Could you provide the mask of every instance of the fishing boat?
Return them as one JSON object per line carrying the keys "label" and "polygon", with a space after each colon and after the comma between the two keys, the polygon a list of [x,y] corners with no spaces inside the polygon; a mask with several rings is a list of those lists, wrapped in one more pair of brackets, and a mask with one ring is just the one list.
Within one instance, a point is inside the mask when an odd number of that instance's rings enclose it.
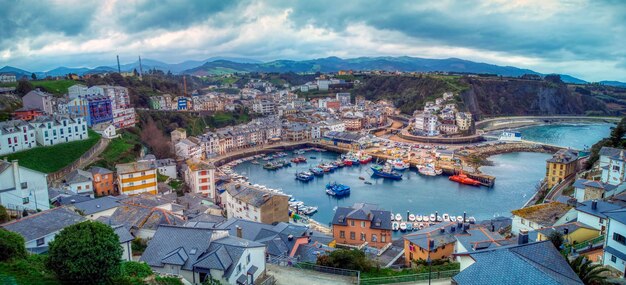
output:
{"label": "fishing boat", "polygon": [[303,214],[307,215],[311,215],[317,212],[318,208],[319,207],[311,206],[305,206],[300,210]]}
{"label": "fishing boat", "polygon": [[418,222],[422,222],[422,216],[421,215],[417,215],[415,218],[415,221]]}
{"label": "fishing boat", "polygon": [[368,185],[373,185],[373,183],[369,181],[365,181],[364,183]]}
{"label": "fishing boat", "polygon": [[374,176],[395,180],[401,180],[402,178],[402,174],[395,171],[391,169],[391,167],[387,165],[383,166],[379,165],[375,165],[371,167]]}
{"label": "fishing boat", "polygon": [[305,153],[305,151],[303,150],[295,150],[293,153],[297,155],[301,155]]}
{"label": "fishing boat", "polygon": [[398,214],[395,215],[395,220],[400,221],[402,220],[402,215],[398,213]]}
{"label": "fishing boat", "polygon": [[464,220],[463,216],[457,216],[457,222],[459,222],[463,223],[464,221]]}
{"label": "fishing boat", "polygon": [[408,220],[412,222],[415,221],[415,215],[414,214],[410,214],[408,218]]}
{"label": "fishing boat", "polygon": [[295,174],[297,180],[301,181],[306,182],[313,180],[313,175],[308,175],[308,174],[304,172],[300,172]]}
{"label": "fishing boat", "polygon": [[436,222],[442,222],[443,220],[441,216],[436,216]]}
{"label": "fishing boat", "polygon": [[319,168],[323,170],[323,172],[330,172],[334,169],[332,167],[326,164],[322,164],[318,165],[318,169]]}
{"label": "fishing boat", "polygon": [[449,222],[450,220],[450,218],[448,214],[446,213],[445,212],[442,216],[444,222]]}
{"label": "fishing boat", "polygon": [[326,188],[326,192],[327,194],[332,196],[341,197],[346,196],[350,194],[350,187],[346,185],[340,184],[339,184],[335,182],[331,183],[327,183]]}
{"label": "fishing boat", "polygon": [[481,182],[477,180],[470,178],[461,171],[460,172],[458,175],[453,175],[449,177],[449,180],[459,183],[467,185],[476,186],[480,186],[481,184]]}
{"label": "fishing boat", "polygon": [[457,220],[455,216],[450,216],[449,218],[451,222],[456,222]]}
{"label": "fishing boat", "polygon": [[401,160],[402,159],[397,159],[393,160],[389,160],[388,163],[390,163],[392,166],[394,170],[402,171],[408,169],[410,166],[410,164]]}
{"label": "fishing boat", "polygon": [[263,165],[263,167],[264,169],[269,170],[275,170],[281,167],[276,164],[276,163],[269,162]]}
{"label": "fishing boat", "polygon": [[273,160],[274,158],[274,156],[273,155],[270,155],[263,157],[262,160],[267,161]]}
{"label": "fishing boat", "polygon": [[413,229],[413,223],[409,222],[407,223],[406,224],[406,230],[408,231],[412,231]]}
{"label": "fishing boat", "polygon": [[442,169],[437,169],[433,164],[429,163],[430,164],[421,165],[417,165],[418,172],[423,175],[430,176],[435,176],[440,175],[444,172],[443,171]]}
{"label": "fishing boat", "polygon": [[476,221],[476,219],[472,216],[471,215],[468,219],[468,220],[470,224],[474,224]]}
{"label": "fishing boat", "polygon": [[400,230],[404,232],[405,230],[406,232],[407,227],[407,223],[405,222],[401,222],[400,225]]}
{"label": "fishing boat", "polygon": [[292,157],[291,162],[296,163],[306,163],[306,158],[302,157],[303,156],[299,156],[294,158],[293,159]]}
{"label": "fishing boat", "polygon": [[433,222],[436,221],[436,215],[434,214],[430,214],[429,219],[429,220]]}
{"label": "fishing boat", "polygon": [[392,224],[392,229],[393,231],[397,231],[399,228],[399,223],[395,221],[393,221]]}
{"label": "fishing boat", "polygon": [[324,173],[323,169],[317,167],[313,167],[309,169],[314,175],[319,176],[323,175]]}
{"label": "fishing boat", "polygon": [[261,164],[256,160],[255,160],[250,163],[255,164],[257,164],[255,165]]}
{"label": "fishing boat", "polygon": [[425,215],[422,217],[423,221],[424,222],[429,222],[429,216]]}
{"label": "fishing boat", "polygon": [[359,159],[359,163],[362,164],[366,164],[372,161],[372,156],[368,155],[362,155]]}
{"label": "fishing boat", "polygon": [[345,166],[351,166],[353,165],[352,160],[346,159],[344,159],[343,162]]}

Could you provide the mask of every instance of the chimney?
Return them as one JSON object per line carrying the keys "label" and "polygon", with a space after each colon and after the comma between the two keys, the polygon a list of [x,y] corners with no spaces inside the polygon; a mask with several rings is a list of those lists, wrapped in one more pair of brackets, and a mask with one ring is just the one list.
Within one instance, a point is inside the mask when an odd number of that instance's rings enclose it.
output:
{"label": "chimney", "polygon": [[563,230],[563,234],[566,235],[568,235],[569,231],[569,229],[568,228],[564,228]]}
{"label": "chimney", "polygon": [[518,237],[518,244],[520,245],[529,243],[528,242],[528,231],[526,230],[520,230]]}
{"label": "chimney", "polygon": [[291,235],[287,235],[289,236],[287,237],[289,241],[292,241],[293,239],[293,235],[289,234]]}
{"label": "chimney", "polygon": [[592,210],[597,210],[597,200],[592,200],[591,207]]}
{"label": "chimney", "polygon": [[242,228],[240,226],[236,226],[236,233],[238,238],[242,238]]}
{"label": "chimney", "polygon": [[20,177],[18,160],[12,160],[11,162],[13,170],[13,176],[14,180],[15,188],[19,190],[22,190],[21,185],[21,181]]}

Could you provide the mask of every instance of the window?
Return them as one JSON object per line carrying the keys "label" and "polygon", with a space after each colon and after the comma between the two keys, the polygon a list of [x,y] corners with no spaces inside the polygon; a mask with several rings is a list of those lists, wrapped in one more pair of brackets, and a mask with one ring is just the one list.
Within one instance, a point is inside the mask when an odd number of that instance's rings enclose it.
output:
{"label": "window", "polygon": [[351,240],[355,240],[356,239],[355,236],[355,232],[350,232],[350,238]]}
{"label": "window", "polygon": [[614,171],[620,171],[620,166],[614,165],[613,168]]}
{"label": "window", "polygon": [[350,222],[351,226],[355,226],[355,224],[354,220],[351,220]]}
{"label": "window", "polygon": [[37,246],[41,246],[44,245],[45,241],[44,238],[40,238],[36,240],[36,244]]}
{"label": "window", "polygon": [[526,224],[524,219],[522,218],[521,220],[521,224],[524,225]]}
{"label": "window", "polygon": [[386,235],[383,233],[381,236],[381,242],[384,242],[382,243],[386,242]]}
{"label": "window", "polygon": [[377,236],[376,234],[372,234],[371,239],[372,242],[377,242],[378,241]]}
{"label": "window", "polygon": [[22,182],[21,184],[21,188],[24,189],[28,188],[28,183],[26,182]]}
{"label": "window", "polygon": [[360,236],[360,240],[362,241],[366,241],[366,234],[365,233],[361,233]]}
{"label": "window", "polygon": [[361,227],[364,228],[365,228],[365,223],[366,225],[365,221],[361,221]]}
{"label": "window", "polygon": [[29,202],[29,197],[25,197],[21,199],[23,199],[23,204],[28,204]]}
{"label": "window", "polygon": [[613,233],[613,240],[614,240],[619,243],[622,244],[626,244],[626,237],[625,237],[622,235],[618,233]]}
{"label": "window", "polygon": [[345,230],[344,232],[343,230],[339,232],[340,239],[341,238],[345,238]]}
{"label": "window", "polygon": [[247,265],[248,264],[249,264],[251,260],[251,256],[249,253],[246,258]]}
{"label": "window", "polygon": [[612,255],[611,256],[611,261],[614,263],[616,263],[617,259],[616,260],[616,256]]}

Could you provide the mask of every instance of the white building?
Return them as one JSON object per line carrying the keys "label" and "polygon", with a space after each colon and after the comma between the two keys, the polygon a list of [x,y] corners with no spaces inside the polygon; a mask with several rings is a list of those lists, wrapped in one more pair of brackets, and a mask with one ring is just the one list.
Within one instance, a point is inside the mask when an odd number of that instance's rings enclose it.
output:
{"label": "white building", "polygon": [[70,100],[80,97],[84,97],[88,95],[90,95],[88,87],[84,85],[80,84],[76,84],[68,88],[68,95]]}
{"label": "white building", "polygon": [[625,268],[626,264],[626,209],[619,210],[605,213],[608,217],[608,225],[604,248],[604,254],[602,260],[603,265],[613,267],[622,273],[622,275],[626,272]]}
{"label": "white building", "polygon": [[435,136],[439,134],[438,127],[438,121],[437,116],[429,113],[421,113],[415,116],[414,129],[418,131],[423,133],[428,136]]}
{"label": "white building", "polygon": [[193,160],[191,159],[186,161],[186,163],[183,169],[184,180],[189,187],[192,193],[199,193],[206,195],[210,198],[215,200],[217,194],[215,186],[215,168],[212,164],[208,163],[198,160]]}
{"label": "white building", "polygon": [[587,225],[601,232],[601,233],[605,233],[607,225],[607,217],[606,213],[612,211],[617,210],[622,208],[621,206],[614,204],[602,201],[592,200],[580,202],[576,208],[577,214],[577,221]]}
{"label": "white building", "polygon": [[346,126],[344,122],[340,120],[330,119],[329,120],[323,121],[322,124],[322,128],[326,130],[321,134],[323,135],[327,132],[345,132],[346,128]]}
{"label": "white building", "polygon": [[543,228],[564,224],[577,218],[577,211],[572,206],[558,202],[552,202],[532,206],[512,211],[512,222],[511,233],[517,235],[520,231],[525,230],[529,232]]}
{"label": "white building", "polygon": [[350,105],[351,101],[351,97],[350,93],[336,93],[336,100],[340,102],[341,106],[346,106]]}
{"label": "white building", "polygon": [[34,128],[27,122],[20,120],[12,120],[10,121],[0,122],[0,155],[12,153],[30,149],[36,147],[36,133]]}
{"label": "white building", "polygon": [[331,84],[330,80],[317,80],[317,85],[320,91],[327,91],[329,89],[329,85]]}
{"label": "white building", "polygon": [[48,244],[53,241],[57,234],[66,227],[85,221],[86,219],[72,210],[65,207],[59,207],[53,209],[36,213],[2,225],[1,227],[9,231],[17,233],[24,237],[26,249],[30,252],[37,254],[48,252]]}
{"label": "white building", "polygon": [[21,210],[25,209],[32,210],[46,210],[50,208],[49,203],[47,178],[46,174],[24,167],[19,165],[17,160],[10,162],[4,160],[0,160],[0,204],[9,209],[14,209]]}
{"label": "white building", "polygon": [[460,131],[470,130],[472,123],[472,117],[471,113],[467,112],[457,112],[456,115],[456,123],[459,128]]}
{"label": "white building", "polygon": [[227,214],[227,218],[236,218],[265,223],[270,224],[277,222],[289,222],[288,209],[288,203],[289,197],[285,195],[263,190],[252,186],[238,183],[229,183],[224,186],[225,190],[220,195],[219,199],[220,203]]}
{"label": "white building", "polygon": [[626,150],[608,147],[602,147],[599,153],[600,157],[599,162],[599,166],[602,171],[601,181],[604,183],[607,183],[611,185],[618,185],[622,183],[626,178]]}
{"label": "white building", "polygon": [[17,81],[16,79],[16,75],[11,73],[4,73],[0,74],[0,83],[13,83]]}
{"label": "white building", "polygon": [[179,141],[179,142],[175,144],[175,148],[176,156],[185,159],[195,158],[200,159],[202,156],[202,150],[200,146],[189,139],[183,139]]}
{"label": "white building", "polygon": [[86,120],[82,117],[74,117],[68,116],[57,115],[53,116],[40,116],[29,122],[34,128],[36,133],[36,140],[39,145],[47,146],[74,141],[83,140],[88,138],[87,125]]}
{"label": "white building", "polygon": [[274,102],[267,100],[255,100],[253,103],[252,108],[254,113],[265,115],[271,115],[276,113],[276,105]]}
{"label": "white building", "polygon": [[90,172],[77,169],[67,174],[65,181],[65,189],[70,191],[76,194],[83,195],[88,195],[94,198],[93,180],[93,176]]}
{"label": "white building", "polygon": [[99,134],[103,137],[109,139],[117,138],[119,136],[114,125],[110,123],[99,123],[101,124],[97,124],[92,127],[92,130]]}

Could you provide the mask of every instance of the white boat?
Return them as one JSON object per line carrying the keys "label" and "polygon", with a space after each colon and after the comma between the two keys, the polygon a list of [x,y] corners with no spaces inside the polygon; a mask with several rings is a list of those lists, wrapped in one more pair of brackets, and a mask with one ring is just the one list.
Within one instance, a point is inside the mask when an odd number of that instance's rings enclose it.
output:
{"label": "white boat", "polygon": [[463,217],[461,216],[457,216],[457,222],[460,222],[458,221],[463,222],[464,222]]}
{"label": "white boat", "polygon": [[450,216],[449,218],[451,222],[456,222],[457,220],[455,216]]}
{"label": "white boat", "polygon": [[402,159],[396,159],[394,160],[388,160],[387,162],[392,165],[392,166],[394,170],[398,170],[400,171],[408,169],[410,166],[410,164],[401,160]]}
{"label": "white boat", "polygon": [[391,215],[390,219],[393,221],[395,218],[395,216],[392,212]]}
{"label": "white boat", "polygon": [[415,222],[413,224],[413,230],[418,230],[420,225],[421,225],[421,223]]}
{"label": "white boat", "polygon": [[400,230],[402,231],[406,231],[407,227],[406,223],[405,222],[401,222],[399,228],[400,226]]}
{"label": "white boat", "polygon": [[424,228],[424,224],[420,224],[419,227],[419,229],[423,229]]}
{"label": "white boat", "polygon": [[470,224],[474,224],[476,221],[476,219],[472,216],[471,215],[468,219]]}
{"label": "white boat", "polygon": [[392,229],[393,231],[397,231],[399,228],[399,223],[395,221],[393,222],[392,223]]}
{"label": "white boat", "polygon": [[411,220],[411,222],[415,221],[415,215],[414,214],[410,214],[408,218],[410,222]]}
{"label": "white boat", "polygon": [[428,164],[422,165],[417,165],[418,171],[421,174],[428,176],[434,176],[441,175],[443,171],[442,169],[437,169],[433,164],[429,163]]}
{"label": "white boat", "polygon": [[429,222],[429,216],[425,215],[423,217],[423,222]]}
{"label": "white boat", "polygon": [[500,135],[499,140],[502,141],[521,141],[522,139],[521,132],[507,131],[505,131]]}
{"label": "white boat", "polygon": [[435,214],[431,214],[429,217],[429,220],[433,222],[437,221],[436,220],[436,215]]}
{"label": "white boat", "polygon": [[444,222],[449,222],[450,220],[450,218],[448,214],[446,213],[444,213],[442,217]]}
{"label": "white boat", "polygon": [[415,219],[417,222],[421,222],[422,220],[422,216],[421,215],[417,215],[415,218]]}
{"label": "white boat", "polygon": [[402,220],[402,215],[398,213],[398,214],[395,215],[395,220],[400,221]]}
{"label": "white boat", "polygon": [[436,221],[438,222],[442,222],[442,220],[443,220],[441,216],[436,216]]}

